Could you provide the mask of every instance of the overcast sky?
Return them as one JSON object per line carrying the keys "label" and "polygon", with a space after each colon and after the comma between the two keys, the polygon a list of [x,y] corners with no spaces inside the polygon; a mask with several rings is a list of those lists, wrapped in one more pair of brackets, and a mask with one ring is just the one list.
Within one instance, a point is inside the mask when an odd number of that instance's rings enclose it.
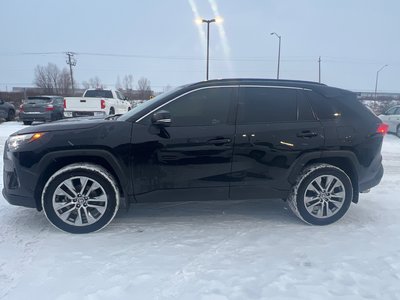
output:
{"label": "overcast sky", "polygon": [[[379,76],[379,90],[400,92],[400,0],[286,0],[242,0],[150,0],[146,1],[122,0],[103,1],[63,0],[0,0],[0,91],[15,86],[33,86],[34,67],[52,62],[61,68],[66,67],[64,51],[76,51],[77,64],[74,69],[75,79],[79,83],[97,75],[109,88],[115,86],[118,75],[132,74],[136,82],[141,76],[148,77],[154,90],[162,90],[165,85],[176,86],[205,79],[205,25],[197,25],[194,21],[197,12],[202,18],[213,18],[218,14],[225,20],[221,25],[210,24],[210,78],[245,77],[275,78],[278,47],[278,38],[269,34],[274,31],[282,36],[281,69],[281,78],[318,81],[318,56],[322,59],[322,83],[357,91],[370,91],[374,89],[376,72],[382,65],[389,64]],[[22,54],[31,52],[48,54]]]}

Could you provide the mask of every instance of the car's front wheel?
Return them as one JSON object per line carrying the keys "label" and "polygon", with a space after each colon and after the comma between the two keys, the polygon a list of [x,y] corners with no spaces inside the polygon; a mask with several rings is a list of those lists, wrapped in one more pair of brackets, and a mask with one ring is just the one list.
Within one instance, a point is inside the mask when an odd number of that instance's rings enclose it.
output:
{"label": "car's front wheel", "polygon": [[97,231],[109,224],[115,216],[119,206],[119,191],[118,186],[114,178],[107,170],[100,166],[87,163],[81,163],[79,164],[73,164],[62,168],[49,178],[43,190],[42,197],[42,205],[46,216],[51,223],[56,227],[64,231],[72,233],[87,233]]}
{"label": "car's front wheel", "polygon": [[302,220],[307,223],[314,225],[327,225],[337,221],[347,212],[351,203],[353,196],[353,188],[351,180],[343,170],[332,165],[326,164],[316,164],[306,167],[299,176],[295,185],[288,199],[289,208]]}

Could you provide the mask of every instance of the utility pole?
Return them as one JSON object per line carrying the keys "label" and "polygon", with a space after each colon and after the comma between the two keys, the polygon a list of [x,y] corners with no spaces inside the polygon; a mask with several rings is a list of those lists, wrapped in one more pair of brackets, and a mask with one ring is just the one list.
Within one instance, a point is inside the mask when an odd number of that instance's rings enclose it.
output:
{"label": "utility pole", "polygon": [[74,54],[76,54],[72,52],[68,52],[65,54],[69,57],[68,58],[66,62],[69,66],[70,70],[70,74],[71,82],[72,92],[73,96],[75,94],[74,85],[73,76],[73,72],[72,67],[75,66],[76,66],[76,59],[74,58]]}
{"label": "utility pole", "polygon": [[321,56],[319,56],[318,64],[319,66],[319,83],[321,83]]}

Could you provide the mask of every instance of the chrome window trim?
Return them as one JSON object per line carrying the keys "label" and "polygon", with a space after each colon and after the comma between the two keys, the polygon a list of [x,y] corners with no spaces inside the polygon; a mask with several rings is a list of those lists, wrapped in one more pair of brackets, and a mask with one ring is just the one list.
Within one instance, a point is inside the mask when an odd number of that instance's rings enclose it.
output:
{"label": "chrome window trim", "polygon": [[135,124],[139,122],[156,111],[168,104],[182,97],[194,92],[201,90],[215,88],[235,88],[246,87],[267,88],[275,88],[288,89],[303,90],[312,91],[311,89],[299,87],[284,86],[264,85],[255,85],[247,84],[243,85],[237,84],[239,85],[222,85],[216,86],[200,87],[189,91],[176,97],[157,107],[135,121]]}

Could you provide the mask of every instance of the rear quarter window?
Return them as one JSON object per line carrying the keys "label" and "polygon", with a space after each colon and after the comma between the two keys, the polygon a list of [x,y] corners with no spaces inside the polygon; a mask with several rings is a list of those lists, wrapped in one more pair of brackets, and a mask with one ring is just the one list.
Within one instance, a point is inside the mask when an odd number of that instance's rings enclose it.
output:
{"label": "rear quarter window", "polygon": [[319,120],[329,120],[336,119],[342,115],[342,111],[341,110],[338,106],[334,99],[330,99],[323,96],[315,92],[311,91],[305,91],[307,99],[310,101],[313,110]]}

